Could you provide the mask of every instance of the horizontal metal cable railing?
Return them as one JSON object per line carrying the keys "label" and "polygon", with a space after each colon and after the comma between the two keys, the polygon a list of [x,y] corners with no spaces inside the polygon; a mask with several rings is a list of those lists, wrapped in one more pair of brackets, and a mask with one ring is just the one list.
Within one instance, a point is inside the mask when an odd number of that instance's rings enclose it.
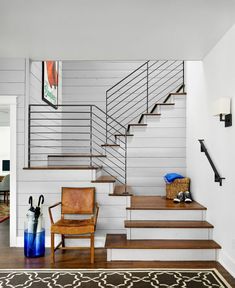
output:
{"label": "horizontal metal cable railing", "polygon": [[[107,129],[110,129],[118,134],[121,129],[126,136],[127,129],[110,116],[108,116],[98,107],[94,105],[59,105],[57,110],[47,105],[33,104],[29,105],[28,142],[28,167],[56,166],[60,167],[65,166],[86,166],[96,168],[102,167],[106,174],[116,177],[119,183],[126,185],[126,167],[127,137],[123,137],[119,144],[120,145],[118,149],[111,145],[106,149]],[[118,145],[115,141],[115,137],[109,138],[109,144]],[[106,125],[107,119],[110,124]]]}
{"label": "horizontal metal cable railing", "polygon": [[[147,61],[127,76],[106,91],[106,114],[111,117],[107,120],[107,141],[111,139],[114,134],[116,134],[115,129],[118,129],[117,125],[113,123],[113,119],[122,125],[122,127],[126,127],[130,122],[138,119],[138,117],[144,113],[149,113],[155,104],[166,99],[169,93],[176,92],[182,87],[184,87],[184,61],[173,61],[175,60],[167,61],[160,60],[158,61]],[[124,133],[121,127],[120,134]]]}

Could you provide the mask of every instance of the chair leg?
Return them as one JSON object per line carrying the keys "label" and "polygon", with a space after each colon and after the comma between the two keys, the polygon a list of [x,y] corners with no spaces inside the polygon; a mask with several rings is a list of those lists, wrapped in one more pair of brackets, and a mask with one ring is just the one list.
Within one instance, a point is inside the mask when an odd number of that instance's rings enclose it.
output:
{"label": "chair leg", "polygon": [[51,263],[55,264],[53,263],[55,263],[55,258],[54,243],[54,233],[51,233]]}
{"label": "chair leg", "polygon": [[94,233],[91,233],[90,244],[90,248],[91,260],[91,264],[95,263],[94,262]]}
{"label": "chair leg", "polygon": [[[65,237],[62,233],[61,236],[62,247],[65,247]],[[66,250],[62,250],[62,253],[66,252],[64,251]]]}

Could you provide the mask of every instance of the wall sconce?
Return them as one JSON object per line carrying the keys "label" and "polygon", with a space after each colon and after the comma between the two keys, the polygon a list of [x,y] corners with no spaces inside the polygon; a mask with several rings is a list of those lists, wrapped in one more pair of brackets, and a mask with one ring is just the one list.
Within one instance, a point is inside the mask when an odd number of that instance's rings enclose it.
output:
{"label": "wall sconce", "polygon": [[220,121],[226,122],[225,123],[225,127],[229,127],[232,126],[232,116],[230,108],[230,104],[231,102],[230,98],[219,98],[219,99],[215,101],[214,106],[214,116],[220,116]]}

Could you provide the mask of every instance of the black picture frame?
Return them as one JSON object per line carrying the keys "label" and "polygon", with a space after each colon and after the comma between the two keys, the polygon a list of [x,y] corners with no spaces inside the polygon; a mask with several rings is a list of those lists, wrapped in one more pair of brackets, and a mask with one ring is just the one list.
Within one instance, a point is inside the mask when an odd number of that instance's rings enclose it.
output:
{"label": "black picture frame", "polygon": [[[58,61],[42,61],[42,100],[55,109],[58,109],[58,102],[59,88],[59,84],[60,62]],[[54,73],[56,73],[51,81],[55,83],[50,83],[50,79],[48,76],[48,64],[53,65],[54,65]]]}

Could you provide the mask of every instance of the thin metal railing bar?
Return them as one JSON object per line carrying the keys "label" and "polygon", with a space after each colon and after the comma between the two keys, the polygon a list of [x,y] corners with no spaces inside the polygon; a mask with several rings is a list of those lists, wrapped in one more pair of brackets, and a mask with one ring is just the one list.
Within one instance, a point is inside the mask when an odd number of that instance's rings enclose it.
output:
{"label": "thin metal railing bar", "polygon": [[60,114],[66,113],[75,114],[80,114],[80,113],[84,114],[88,114],[90,112],[84,111],[79,111],[81,112],[77,111],[57,111],[57,109],[54,113],[54,111],[32,111],[31,113],[37,114],[38,113],[43,114],[41,113],[49,114],[47,113]]}
{"label": "thin metal railing bar", "polygon": [[[117,159],[120,163],[121,161],[121,164],[125,165],[125,163],[123,162],[118,158],[108,151],[109,152],[105,151],[108,153],[113,156],[113,158]],[[110,160],[111,159],[105,159],[109,161],[110,161],[115,164],[115,163]],[[122,156],[123,158],[125,157],[123,156]]]}
{"label": "thin metal railing bar", "polygon": [[[137,96],[134,97],[135,100],[141,96],[141,95],[147,91],[146,87],[145,89],[146,83],[140,88],[144,87],[144,90],[140,92]],[[124,107],[127,105],[127,102],[126,104],[125,102],[123,106],[118,108],[118,111],[115,112],[115,110],[112,114],[112,116],[116,114],[118,112]],[[121,102],[123,101],[121,101],[119,102],[111,108],[110,107],[109,112],[115,108],[117,108],[118,105],[123,103]],[[132,93],[128,95],[125,99],[125,100],[129,98],[133,93]],[[133,97],[132,99],[128,101],[128,105],[131,102],[133,101]],[[136,91],[138,90],[134,91],[134,94]],[[143,100],[144,102],[144,97]]]}
{"label": "thin metal railing bar", "polygon": [[[150,99],[149,98],[149,102],[150,102],[156,98],[156,96],[158,96],[168,88],[172,86],[173,84],[179,80],[179,79],[177,80],[172,84],[168,86],[160,92]],[[137,118],[138,117],[142,114],[142,113],[142,112],[138,114],[140,115],[136,115],[136,116],[132,118],[132,120],[128,120],[128,122],[126,123],[123,124],[125,125],[129,124],[127,123],[133,121],[133,119]],[[144,104],[138,107],[135,111],[136,112],[141,108],[146,106],[145,102]],[[122,119],[122,123],[128,118],[130,118],[129,114],[128,116]],[[150,111],[152,108],[156,103],[154,103],[149,107]],[[168,95],[168,93],[167,93],[159,99],[158,100],[158,101],[164,97]],[[139,102],[135,102],[137,103],[131,107],[133,107],[137,105],[137,104],[141,102],[142,101],[137,101]],[[127,111],[130,109],[126,110]]]}
{"label": "thin metal railing bar", "polygon": [[[107,149],[106,148],[107,153],[111,153],[109,154],[114,155],[110,152],[110,149],[114,150],[114,152],[115,152],[121,156],[122,157],[124,157],[124,155],[119,152],[111,146],[110,145],[109,150]],[[124,148],[120,146],[119,149],[121,149],[125,151],[125,149]],[[113,157],[118,157],[116,156],[115,156]]]}
{"label": "thin metal railing bar", "polygon": [[42,120],[40,121],[48,120],[52,120],[59,121],[57,120],[62,121],[66,120],[75,121],[87,121],[91,119],[89,118],[31,118],[31,120]]}
{"label": "thin metal railing bar", "polygon": [[72,145],[68,146],[67,145],[65,146],[61,146],[63,145],[58,146],[42,145],[30,145],[31,148],[79,148],[84,147],[82,148],[87,148],[87,146],[82,146],[76,145],[70,146]]}
{"label": "thin metal railing bar", "polygon": [[[126,92],[140,82],[145,79],[146,79],[147,76],[146,76],[144,77],[143,77],[140,81],[136,83],[131,87],[125,91],[117,97],[108,103],[108,106],[114,101],[118,98],[120,97]],[[166,63],[168,61],[164,61],[166,62],[160,65],[152,71],[149,75],[150,75],[155,71],[159,69],[159,67],[160,67]],[[137,91],[143,86],[147,84],[145,82],[144,85],[140,86],[140,87],[130,94],[128,95],[131,95]],[[168,68],[174,64],[174,63],[171,64],[166,67],[167,68]],[[163,69],[158,75],[164,71]]]}
{"label": "thin metal railing bar", "polygon": [[[136,90],[132,92],[126,97],[125,96],[125,101],[128,98],[141,88],[145,86],[146,84],[145,82],[143,85],[139,86]],[[123,93],[121,94],[116,98],[112,100],[112,101],[108,103],[108,106],[115,100],[119,98],[121,96],[122,96]],[[114,106],[110,108],[109,109],[109,113],[112,109],[116,108],[116,106],[120,103],[122,102],[117,103],[115,106]],[[144,92],[147,90],[145,88],[145,90],[138,94],[135,98],[135,99]],[[171,64],[166,67],[168,68],[174,64],[175,63],[171,63]],[[157,74],[157,76],[161,74],[164,70],[161,70],[161,72]],[[161,81],[160,80],[161,80],[165,77],[163,77],[159,80],[158,79],[157,83]],[[166,74],[166,75],[170,74],[173,70],[171,70],[171,71]],[[149,82],[153,79],[156,77],[152,77],[149,81]],[[152,84],[150,87],[149,85],[149,89],[153,86]],[[116,113],[112,114],[113,115]],[[136,84],[138,84],[137,82]]]}
{"label": "thin metal railing bar", "polygon": [[[122,178],[124,179],[124,176],[122,175],[112,167],[109,167],[109,169],[110,169],[116,173]],[[108,171],[106,169],[108,168],[102,166],[102,169],[111,176],[115,176],[113,175]],[[117,181],[121,182],[123,185],[125,183],[122,183],[121,180],[117,180],[119,179],[115,177]],[[103,164],[105,164],[108,165],[102,161],[102,159],[99,159],[100,162],[103,162]],[[95,161],[94,159],[94,163],[97,165],[98,165]]]}
{"label": "thin metal railing bar", "polygon": [[84,131],[78,132],[62,132],[64,131],[58,132],[59,131],[51,132],[43,132],[45,131],[41,132],[40,131],[38,132],[31,132],[31,134],[82,134],[86,135],[84,134],[89,134],[89,132],[82,132]]}
{"label": "thin metal railing bar", "polygon": [[[120,87],[115,91],[111,94],[106,97],[109,98],[113,95],[120,91],[122,88],[126,86],[137,78],[145,72],[146,72],[147,68],[143,70],[141,70],[143,71],[129,81],[122,86]],[[156,61],[148,68],[150,68],[157,64],[160,61]],[[125,78],[124,78],[115,85],[116,86],[122,82],[124,82]],[[144,79],[147,77],[143,77],[139,82]],[[148,61],[144,64],[147,65],[149,61]],[[106,91],[106,94],[109,90],[110,91],[110,89]],[[136,70],[136,71],[137,72],[139,69]],[[161,66],[162,65],[158,66],[161,67]]]}
{"label": "thin metal railing bar", "polygon": [[[182,81],[182,78],[181,77],[177,78],[173,83],[172,81],[167,87],[160,91],[165,91],[166,89],[170,87],[175,83],[180,80]],[[154,93],[154,92],[160,88],[165,84],[167,84],[167,82],[165,82],[163,83],[156,88],[150,92],[150,95]],[[155,95],[158,95],[162,92],[159,92]],[[174,78],[173,76],[172,78]]]}
{"label": "thin metal railing bar", "polygon": [[149,60],[147,61],[141,65],[125,77],[114,85],[107,90],[106,92],[108,92],[118,85],[122,82],[126,80],[126,79],[132,75],[137,71],[141,69],[144,65],[146,65],[147,62],[149,62]]}
{"label": "thin metal railing bar", "polygon": [[[127,92],[138,84],[142,81],[146,79],[146,76],[145,76],[141,79],[136,83],[135,83],[126,90],[120,94],[114,99],[108,103],[108,106],[118,99],[119,98],[124,95],[125,95],[126,91]],[[142,87],[147,84],[146,83],[145,81],[144,84],[143,84],[137,88],[134,92],[130,93],[130,95],[131,95],[137,91]]]}
{"label": "thin metal railing bar", "polygon": [[[107,96],[109,96],[109,98],[117,93],[123,88],[125,87],[132,82],[141,75],[145,72],[146,72],[147,69],[143,70],[142,71],[142,72],[137,75],[129,81],[119,88],[117,88],[119,89],[115,91],[111,94]],[[142,80],[146,78],[146,76],[145,76],[139,80],[138,83],[142,81]]]}
{"label": "thin metal railing bar", "polygon": [[[99,125],[94,119],[93,120],[97,125]],[[116,132],[118,132],[120,131],[116,129]],[[105,131],[105,128],[101,126],[100,127],[104,128]]]}
{"label": "thin metal railing bar", "polygon": [[[161,81],[161,80],[167,78],[165,77],[172,73],[176,71],[177,71],[176,75],[177,75],[183,70],[170,70],[170,71],[158,80],[148,87],[151,88],[152,87]],[[170,81],[169,80],[173,77],[171,77],[169,78],[164,82]],[[154,77],[150,79],[150,81],[155,78],[157,77]],[[158,76],[161,72],[157,75]],[[179,67],[181,65],[180,63]]]}
{"label": "thin metal railing bar", "polygon": [[86,128],[91,126],[89,125],[69,125],[65,124],[67,125],[31,125],[31,127],[79,127],[82,128],[80,127]]}
{"label": "thin metal railing bar", "polygon": [[[178,79],[169,85],[158,93],[153,96],[155,97],[150,98],[149,101],[150,102],[153,100],[162,93],[178,81],[180,80],[180,78]],[[119,118],[128,111],[131,109],[129,108],[123,112],[121,112],[123,113],[115,117]],[[124,124],[124,121],[128,118],[130,118],[129,114],[127,114],[129,115],[122,119],[123,126],[124,125],[126,125],[127,123]],[[133,106],[132,104],[132,108],[139,104],[139,103],[144,100],[140,99],[142,100],[137,101]],[[141,107],[145,107],[146,105],[146,103],[145,103],[137,109],[136,108],[135,112],[141,108]],[[150,95],[158,89],[156,89],[150,93],[148,94]],[[153,106],[157,103],[152,104],[150,107],[149,106],[150,110],[152,108],[151,106]],[[136,116],[131,119],[134,119],[138,116]],[[108,130],[108,132],[112,131],[110,130],[112,129]],[[159,89],[161,86],[163,85],[159,86]],[[133,120],[128,120],[131,121]],[[161,98],[163,98],[162,96]],[[142,114],[141,112],[140,114]],[[132,113],[133,115],[133,112]],[[115,128],[115,125],[114,126]]]}
{"label": "thin metal railing bar", "polygon": [[[177,82],[181,80],[182,81],[181,77],[175,80],[175,81],[171,83],[166,87],[156,94],[155,93],[155,97],[154,95],[150,100],[150,101],[156,98],[156,96],[158,96],[166,90],[172,86]],[[155,92],[155,91],[162,86],[162,85],[160,86],[156,89],[154,89],[154,90],[150,92],[150,95]],[[168,92],[167,92],[168,94],[170,93]],[[178,86],[180,85],[179,83]],[[164,84],[166,84],[165,82]]]}
{"label": "thin metal railing bar", "polygon": [[[49,138],[45,139],[31,139],[31,141],[49,141],[47,140],[54,141],[85,141],[88,139],[66,139],[60,138],[62,139],[56,139]],[[90,140],[89,138],[88,140]]]}
{"label": "thin metal railing bar", "polygon": [[[108,119],[110,119],[118,124],[123,128],[126,130],[126,127],[125,127],[115,119],[111,116],[109,115],[108,114]],[[101,110],[98,106],[94,105],[93,106],[95,107],[104,114],[105,114],[103,110]]]}
{"label": "thin metal railing bar", "polygon": [[[146,90],[145,85],[146,87],[146,83],[144,83],[135,90],[129,94],[125,97],[125,100],[129,98],[131,96],[135,97],[134,99],[138,97],[138,96],[143,94]],[[121,99],[118,103],[114,103],[114,107],[113,105],[112,107],[108,109],[109,112],[115,108],[121,103],[122,103]],[[137,96],[133,95],[133,93],[134,94],[139,90],[142,88],[144,88],[144,90],[140,92]],[[108,104],[112,104],[111,102]],[[114,114],[115,113],[111,114],[114,115]],[[119,98],[118,96],[117,98]],[[115,100],[116,102],[116,99]]]}

